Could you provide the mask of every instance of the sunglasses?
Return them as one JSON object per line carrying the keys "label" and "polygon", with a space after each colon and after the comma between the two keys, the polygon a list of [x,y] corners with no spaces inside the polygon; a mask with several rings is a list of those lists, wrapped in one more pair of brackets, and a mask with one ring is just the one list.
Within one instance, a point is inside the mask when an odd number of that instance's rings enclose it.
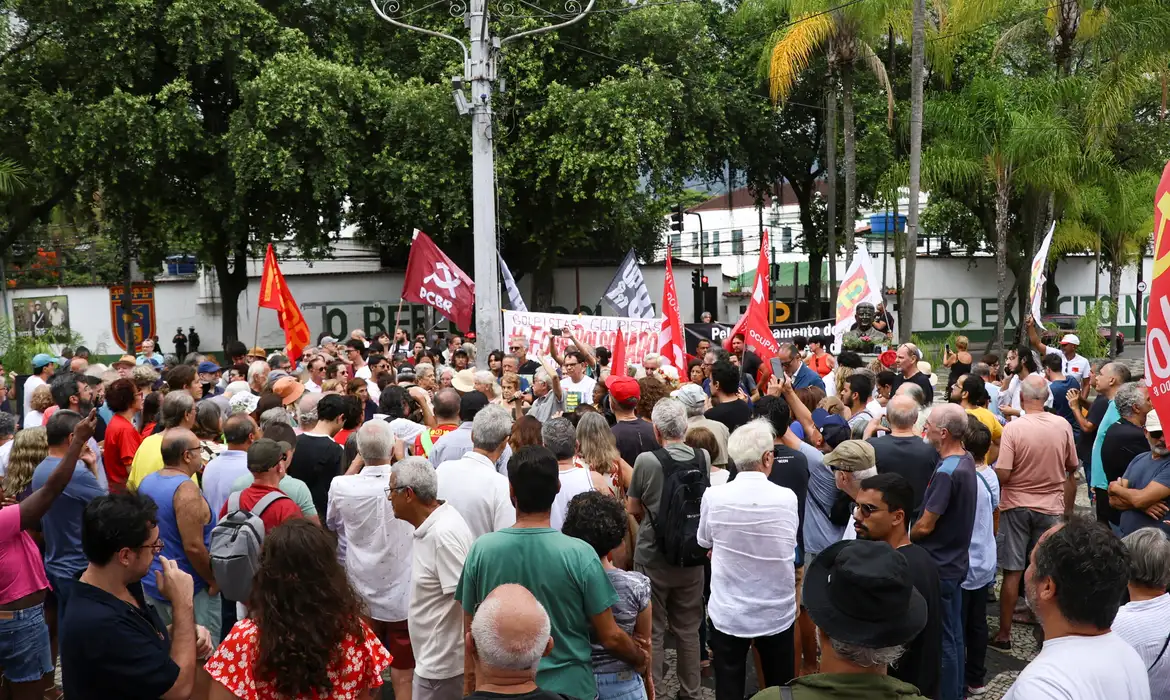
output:
{"label": "sunglasses", "polygon": [[887,509],[881,508],[872,504],[862,503],[855,504],[857,513],[861,515],[864,519],[879,512],[888,512]]}

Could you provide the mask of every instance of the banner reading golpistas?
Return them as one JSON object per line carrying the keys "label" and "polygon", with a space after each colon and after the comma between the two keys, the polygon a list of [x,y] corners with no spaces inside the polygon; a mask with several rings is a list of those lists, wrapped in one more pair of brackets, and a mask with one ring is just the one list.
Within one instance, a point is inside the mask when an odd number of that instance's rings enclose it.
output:
{"label": "banner reading golpistas", "polygon": [[[640,363],[645,353],[658,351],[659,333],[662,323],[662,318],[638,319],[634,318],[510,311],[504,310],[504,338],[522,337],[527,343],[528,354],[547,354],[550,330],[554,328],[571,329],[576,338],[595,347],[605,346],[612,349],[619,327],[622,329],[627,361],[631,363]],[[557,342],[558,351],[563,352],[569,341],[562,336]]]}

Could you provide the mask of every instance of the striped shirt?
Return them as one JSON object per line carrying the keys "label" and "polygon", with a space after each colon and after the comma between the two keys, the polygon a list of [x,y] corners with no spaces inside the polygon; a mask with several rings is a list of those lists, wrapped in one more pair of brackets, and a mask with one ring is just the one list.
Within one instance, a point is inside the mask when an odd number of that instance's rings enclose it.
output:
{"label": "striped shirt", "polygon": [[1144,665],[1148,670],[1152,700],[1170,700],[1170,645],[1166,644],[1170,636],[1170,594],[1164,594],[1153,599],[1128,603],[1120,608],[1111,629],[1137,651]]}

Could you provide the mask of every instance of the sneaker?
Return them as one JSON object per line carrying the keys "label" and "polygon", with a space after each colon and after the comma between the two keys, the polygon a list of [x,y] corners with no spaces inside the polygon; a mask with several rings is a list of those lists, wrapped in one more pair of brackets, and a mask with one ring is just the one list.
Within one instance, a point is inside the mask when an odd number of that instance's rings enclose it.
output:
{"label": "sneaker", "polygon": [[967,695],[971,697],[978,697],[983,695],[986,693],[987,689],[985,685],[982,685],[977,687],[967,687]]}

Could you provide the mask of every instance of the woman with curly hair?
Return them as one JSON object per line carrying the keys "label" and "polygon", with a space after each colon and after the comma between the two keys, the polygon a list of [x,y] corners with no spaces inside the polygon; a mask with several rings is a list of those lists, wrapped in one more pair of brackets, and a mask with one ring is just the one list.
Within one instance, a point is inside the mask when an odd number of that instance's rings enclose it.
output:
{"label": "woman with curly hair", "polygon": [[[649,639],[652,631],[651,587],[648,577],[640,572],[619,570],[613,563],[615,551],[621,547],[627,531],[627,514],[624,506],[619,500],[595,491],[580,493],[570,501],[562,529],[563,534],[582,540],[595,550],[619,600],[611,608],[615,621],[629,636]],[[592,664],[600,700],[644,700],[652,694],[653,682],[649,670],[639,679],[630,664],[615,657],[595,640],[592,644]],[[651,661],[646,668],[654,668]]]}
{"label": "woman with curly hair", "polygon": [[660,400],[669,395],[671,388],[666,382],[654,376],[648,376],[638,380],[640,395],[636,408],[636,415],[650,422],[653,408]]}
{"label": "woman with curly hair", "polygon": [[577,456],[576,460],[581,466],[605,476],[610,486],[610,494],[623,499],[632,477],[632,467],[620,457],[612,430],[603,416],[595,411],[581,415],[576,426]]}
{"label": "woman with curly hair", "polygon": [[31,493],[31,485],[35,469],[45,458],[48,452],[47,435],[44,427],[22,429],[16,433],[11,450],[7,469],[3,479],[3,494],[7,497],[14,498],[19,501]]}
{"label": "woman with curly hair", "polygon": [[22,425],[25,429],[43,426],[44,420],[44,411],[54,405],[50,387],[46,384],[42,384],[35,388],[29,400],[30,411],[25,414]]}
{"label": "woman with curly hair", "polygon": [[364,621],[362,601],[350,585],[343,567],[338,561],[334,541],[324,529],[300,518],[286,521],[265,535],[259,568],[251,589],[248,617],[236,624],[204,667],[211,677],[210,700],[244,698],[259,700],[326,700],[346,698],[371,698],[383,682],[380,676],[391,660],[390,654]]}
{"label": "woman with curly hair", "polygon": [[514,422],[512,433],[509,439],[509,444],[514,452],[522,447],[543,444],[541,435],[542,423],[533,416],[526,415]]}

